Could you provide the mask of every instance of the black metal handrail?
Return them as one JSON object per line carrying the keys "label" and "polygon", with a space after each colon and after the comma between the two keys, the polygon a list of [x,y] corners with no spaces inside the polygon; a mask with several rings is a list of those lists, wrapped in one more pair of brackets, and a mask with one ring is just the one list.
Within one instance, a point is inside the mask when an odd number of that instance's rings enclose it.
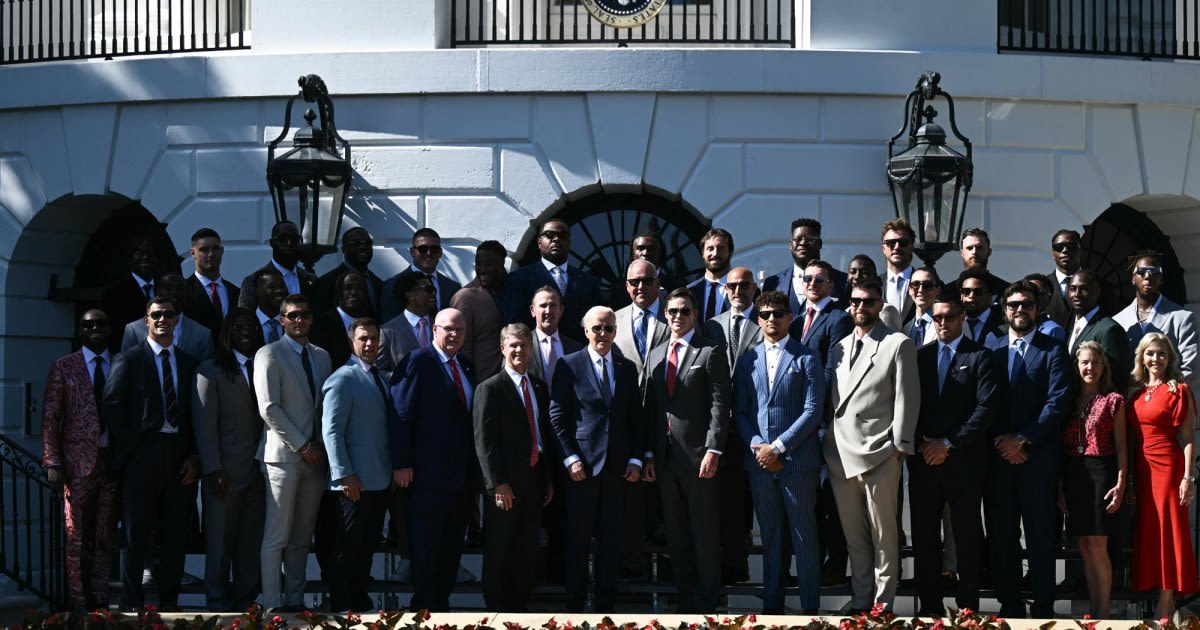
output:
{"label": "black metal handrail", "polygon": [[0,0],[0,64],[9,64],[46,61],[248,48],[249,0]]}
{"label": "black metal handrail", "polygon": [[50,485],[41,464],[41,458],[6,436],[0,434],[0,573],[13,580],[19,587],[46,601],[52,610],[66,610],[68,596],[65,566],[65,539],[62,492]]}
{"label": "black metal handrail", "polygon": [[1010,51],[1138,57],[1144,59],[1200,59],[1200,0],[999,0],[997,44],[999,52]]}
{"label": "black metal handrail", "polygon": [[451,43],[453,47],[503,45],[638,44],[679,44],[774,45],[794,47],[796,38],[795,2],[791,0],[669,0],[656,17],[641,26],[625,29],[614,28],[592,18],[580,0],[451,0]]}

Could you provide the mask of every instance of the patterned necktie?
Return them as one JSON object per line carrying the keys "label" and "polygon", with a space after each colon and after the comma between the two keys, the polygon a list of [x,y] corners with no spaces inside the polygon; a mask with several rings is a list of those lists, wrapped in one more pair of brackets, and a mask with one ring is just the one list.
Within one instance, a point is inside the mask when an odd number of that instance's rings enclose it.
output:
{"label": "patterned necktie", "polygon": [[612,391],[607,368],[607,358],[601,357],[598,362],[600,373],[600,386],[602,398],[606,404],[611,403],[612,397]]}
{"label": "patterned necktie", "polygon": [[451,357],[446,363],[450,371],[460,398],[460,399],[465,407],[467,403],[467,400],[463,383],[456,361]]}
{"label": "patterned necktie", "polygon": [[716,312],[717,293],[720,285],[715,281],[709,282],[709,290],[706,302],[705,311],[702,322],[714,317],[717,313]]}
{"label": "patterned necktie", "polygon": [[221,320],[224,316],[224,311],[222,301],[217,290],[217,282],[213,282],[209,284],[211,300],[218,320]]}
{"label": "patterned necktie", "polygon": [[520,382],[525,411],[530,431],[531,439],[530,466],[531,468],[537,465],[539,458],[537,434],[537,429],[534,412],[533,404],[529,390],[527,377],[523,375]]}
{"label": "patterned necktie", "polygon": [[917,347],[922,346],[924,341],[926,328],[928,322],[924,317],[920,317],[915,320],[912,340]]}
{"label": "patterned necktie", "polygon": [[806,317],[804,327],[802,333],[802,340],[807,338],[811,326],[815,318],[817,310],[810,305],[807,309]]}
{"label": "patterned necktie", "polygon": [[557,267],[552,268],[552,273],[555,283],[559,290],[561,296],[565,296],[567,285],[567,281],[562,269],[556,266]]}
{"label": "patterned necktie", "polygon": [[731,318],[729,346],[729,357],[731,369],[735,363],[738,355],[740,339],[740,330],[741,320],[743,319],[742,315],[733,315]]}
{"label": "patterned necktie", "polygon": [[634,331],[634,337],[640,360],[644,361],[646,357],[648,333],[648,323],[650,315],[648,310],[643,310],[637,326]]}
{"label": "patterned necktie", "polygon": [[417,327],[417,340],[419,348],[424,348],[430,346],[430,341],[428,331],[427,321],[425,317],[418,318]]}
{"label": "patterned necktie", "polygon": [[315,404],[316,399],[315,382],[313,370],[310,360],[310,356],[307,345],[303,347],[303,348],[300,354],[301,361],[304,369],[310,391],[311,397]]}
{"label": "patterned necktie", "polygon": [[952,352],[949,346],[943,345],[941,349],[938,364],[938,390],[940,394],[943,388],[952,359]]}
{"label": "patterned necktie", "polygon": [[268,321],[269,326],[268,343],[279,341],[281,338],[281,326],[278,320],[273,318]]}
{"label": "patterned necktie", "polygon": [[678,364],[677,349],[681,342],[677,340],[671,343],[668,351],[666,377],[666,384],[668,395],[673,397],[677,380]]}
{"label": "patterned necktie", "polygon": [[164,404],[163,413],[164,419],[169,426],[173,428],[177,426],[177,396],[174,381],[173,373],[170,361],[170,353],[167,349],[163,349],[160,353],[162,368],[162,389]]}

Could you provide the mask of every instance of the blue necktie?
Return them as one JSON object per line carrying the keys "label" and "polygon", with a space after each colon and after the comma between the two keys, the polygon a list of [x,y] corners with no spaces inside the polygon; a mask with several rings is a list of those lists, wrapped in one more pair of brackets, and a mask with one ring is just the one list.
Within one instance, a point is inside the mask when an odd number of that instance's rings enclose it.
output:
{"label": "blue necktie", "polygon": [[642,311],[641,318],[634,332],[635,341],[639,354],[640,361],[646,358],[649,311]]}
{"label": "blue necktie", "polygon": [[923,316],[914,322],[913,340],[916,346],[919,347],[923,345],[925,334],[925,329],[928,322]]}
{"label": "blue necktie", "polygon": [[952,360],[952,352],[949,346],[944,345],[941,349],[938,364],[938,390],[940,394],[944,385]]}
{"label": "blue necktie", "polygon": [[1022,339],[1017,339],[1010,349],[1010,364],[1009,375],[1010,383],[1014,383],[1022,372],[1024,363],[1023,358],[1026,342]]}

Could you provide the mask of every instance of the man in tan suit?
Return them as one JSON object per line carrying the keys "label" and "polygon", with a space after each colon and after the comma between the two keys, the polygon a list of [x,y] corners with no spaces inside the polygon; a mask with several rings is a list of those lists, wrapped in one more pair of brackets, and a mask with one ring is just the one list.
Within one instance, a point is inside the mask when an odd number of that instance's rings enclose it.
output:
{"label": "man in tan suit", "polygon": [[846,541],[851,565],[852,609],[870,609],[874,603],[881,603],[891,609],[899,579],[898,492],[904,454],[914,454],[914,435],[919,411],[920,397],[915,344],[905,336],[878,321],[884,304],[880,281],[867,277],[851,287],[849,303],[855,330],[832,348],[826,372],[830,383],[832,417],[822,445]]}
{"label": "man in tan suit", "polygon": [[[265,608],[281,612],[301,612],[305,587],[307,558],[328,473],[320,429],[322,386],[332,371],[329,353],[307,341],[314,317],[308,299],[302,295],[292,294],[283,299],[280,314],[286,334],[283,338],[258,350],[254,357],[254,387],[260,414],[267,426],[256,457],[261,461],[267,483],[265,524],[261,554],[262,590]],[[281,594],[279,574],[281,561],[284,565],[285,589]]]}

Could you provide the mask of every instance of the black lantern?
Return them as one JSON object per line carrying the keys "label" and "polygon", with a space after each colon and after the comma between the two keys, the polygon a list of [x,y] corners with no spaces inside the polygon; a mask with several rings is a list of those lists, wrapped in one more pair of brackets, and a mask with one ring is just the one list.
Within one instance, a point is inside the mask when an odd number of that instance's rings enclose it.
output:
{"label": "black lantern", "polygon": [[[939,87],[940,73],[926,72],[919,77],[915,89],[906,97],[904,125],[888,142],[887,180],[893,199],[896,216],[908,221],[916,233],[915,252],[926,265],[932,266],[943,254],[956,248],[958,235],[961,229],[973,176],[971,141],[957,129],[953,98]],[[963,146],[965,155],[946,145],[946,131],[932,120],[938,113],[928,102],[938,97],[944,98],[948,107],[950,129]],[[907,149],[894,153],[894,144],[907,132]]]}
{"label": "black lantern", "polygon": [[[276,221],[291,220],[299,226],[301,234],[300,259],[310,271],[317,260],[337,249],[337,240],[351,178],[350,145],[336,130],[333,105],[323,80],[316,74],[299,78],[300,92],[289,99],[286,106],[284,126],[279,136],[268,144],[267,178],[274,206]],[[297,97],[316,106],[316,112],[310,108],[305,113],[306,126],[298,129],[292,137],[293,149],[276,157],[276,148],[290,131],[292,106]],[[313,125],[319,117],[319,126]]]}

